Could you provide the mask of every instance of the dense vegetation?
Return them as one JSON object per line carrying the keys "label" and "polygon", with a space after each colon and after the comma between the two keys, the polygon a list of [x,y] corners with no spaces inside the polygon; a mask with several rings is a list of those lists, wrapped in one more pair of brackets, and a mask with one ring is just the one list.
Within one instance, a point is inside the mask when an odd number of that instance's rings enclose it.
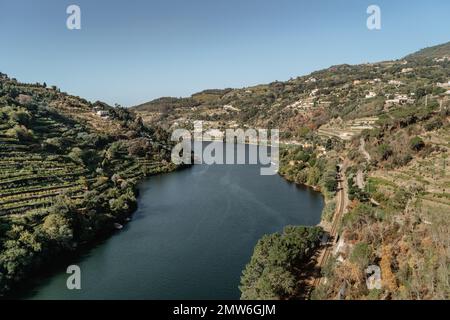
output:
{"label": "dense vegetation", "polygon": [[170,148],[167,144],[167,133],[159,129],[144,126],[140,118],[118,106],[114,108],[99,102],[92,104],[82,99],[62,93],[55,87],[47,88],[45,84],[23,84],[0,73],[0,295],[9,290],[13,285],[44,265],[58,253],[74,251],[79,247],[114,229],[114,223],[122,223],[133,210],[136,204],[136,182],[144,176],[173,169],[169,162]]}
{"label": "dense vegetation", "polygon": [[314,253],[319,244],[323,231],[320,227],[298,227],[290,226],[285,228],[283,232],[264,236],[263,238],[259,240],[254,250],[253,256],[243,272],[240,289],[242,293],[241,298],[247,300],[264,299],[262,300],[277,299],[289,299],[302,291],[302,285],[298,280],[299,276],[302,272],[302,268],[309,262],[309,259]]}

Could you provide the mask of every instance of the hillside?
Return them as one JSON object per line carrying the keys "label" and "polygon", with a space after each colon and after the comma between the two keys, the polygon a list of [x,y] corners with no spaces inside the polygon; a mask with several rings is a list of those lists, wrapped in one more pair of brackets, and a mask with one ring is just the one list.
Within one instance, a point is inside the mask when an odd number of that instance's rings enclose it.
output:
{"label": "hillside", "polygon": [[80,98],[63,93],[56,87],[49,88],[44,84],[23,84],[0,73],[0,295],[6,291],[16,282],[24,278],[33,270],[45,265],[49,259],[59,253],[71,251],[113,230],[116,223],[123,223],[135,206],[135,185],[143,176],[174,169],[170,162],[170,149],[165,132],[157,128],[146,127],[139,118],[124,108],[112,107],[100,102],[92,103]]}
{"label": "hillside", "polygon": [[450,59],[450,42],[447,43],[426,48],[425,48],[413,54],[406,56],[405,59],[412,59],[416,58],[427,59],[440,59],[444,57],[449,57]]}
{"label": "hillside", "polygon": [[[450,177],[448,167],[450,140],[450,46],[447,44],[425,49],[400,60],[358,65],[338,65],[284,82],[278,82],[239,89],[207,90],[187,98],[166,98],[132,108],[147,124],[160,123],[166,130],[178,127],[192,128],[194,120],[204,120],[204,128],[279,128],[282,142],[280,174],[290,181],[315,187],[324,193],[326,202],[321,225],[327,232],[338,234],[317,252],[316,274],[301,274],[296,281],[277,281],[279,274],[292,274],[281,266],[274,267],[265,255],[272,249],[261,252],[262,243],[258,245],[241,281],[242,298],[257,299],[269,296],[284,299],[304,297],[308,291],[313,299],[448,299],[450,295],[449,272]],[[381,270],[380,281],[366,273],[367,266],[375,266]],[[337,174],[336,167],[339,163],[344,171]]]}
{"label": "hillside", "polygon": [[241,127],[246,126],[268,128],[275,127],[280,129],[283,141],[295,141],[302,138],[307,130],[320,128],[325,133],[329,131],[330,121],[342,121],[342,129],[334,134],[352,135],[352,131],[361,132],[360,128],[375,122],[373,118],[386,113],[387,109],[400,104],[415,104],[427,94],[441,95],[448,91],[448,87],[436,85],[448,82],[448,61],[443,57],[450,54],[450,46],[444,45],[431,50],[440,54],[441,61],[435,58],[392,61],[351,66],[347,65],[335,66],[284,82],[278,82],[239,89],[207,90],[193,95],[187,98],[166,98],[158,99],[131,109],[141,116],[146,123],[157,123],[166,128],[179,127],[192,127],[193,120],[203,120],[205,128],[221,128],[237,126]]}

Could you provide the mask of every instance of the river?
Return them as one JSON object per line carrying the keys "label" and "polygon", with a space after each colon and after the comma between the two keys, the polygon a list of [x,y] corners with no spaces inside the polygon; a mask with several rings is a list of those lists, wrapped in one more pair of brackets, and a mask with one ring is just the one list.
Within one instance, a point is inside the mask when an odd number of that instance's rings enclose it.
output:
{"label": "river", "polygon": [[239,285],[241,272],[251,257],[255,244],[265,234],[281,231],[286,225],[314,225],[319,222],[323,204],[322,196],[311,189],[290,184],[278,175],[260,176],[259,165],[196,165],[191,168],[167,174],[151,177],[141,183],[137,210],[124,228],[71,263],[76,264],[81,268],[81,290],[68,290],[66,286],[67,275],[64,267],[34,281],[35,285],[21,298],[32,299],[240,299]]}

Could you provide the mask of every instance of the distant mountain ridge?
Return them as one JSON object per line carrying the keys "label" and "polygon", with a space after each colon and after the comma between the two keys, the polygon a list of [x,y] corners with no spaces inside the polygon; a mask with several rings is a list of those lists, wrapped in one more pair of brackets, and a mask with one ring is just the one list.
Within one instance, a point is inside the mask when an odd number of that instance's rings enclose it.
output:
{"label": "distant mountain ridge", "polygon": [[[301,135],[297,127],[304,126],[315,129],[338,117],[348,120],[363,117],[376,116],[384,112],[385,104],[397,97],[411,101],[424,94],[422,89],[428,92],[442,93],[446,91],[436,84],[448,82],[446,57],[450,55],[450,42],[444,44],[421,50],[402,59],[355,65],[337,65],[286,81],[280,81],[243,88],[207,90],[182,98],[167,97],[154,100],[131,108],[135,112],[143,119],[145,123],[162,125],[166,129],[174,126],[191,127],[194,120],[201,120],[211,127],[222,129],[227,126],[279,128],[283,139],[299,139]],[[436,68],[429,69],[433,64]],[[417,93],[418,87],[423,87]]]}
{"label": "distant mountain ridge", "polygon": [[418,58],[440,58],[444,56],[446,56],[450,57],[450,42],[447,42],[447,43],[425,48],[418,51],[405,57],[405,59]]}
{"label": "distant mountain ridge", "polygon": [[[225,89],[210,89],[195,93],[188,97],[162,97],[131,107],[132,110],[139,111],[155,111],[157,110],[166,112],[171,109],[199,106],[203,101],[201,100],[211,101],[222,98],[226,94],[238,89],[227,88]],[[446,56],[450,57],[450,42],[425,48],[404,57],[403,59],[430,58],[432,59]],[[329,70],[335,70],[346,66],[351,67],[348,65],[336,65],[318,72]],[[254,87],[265,86],[263,84]],[[203,99],[199,99],[199,97],[203,97]]]}

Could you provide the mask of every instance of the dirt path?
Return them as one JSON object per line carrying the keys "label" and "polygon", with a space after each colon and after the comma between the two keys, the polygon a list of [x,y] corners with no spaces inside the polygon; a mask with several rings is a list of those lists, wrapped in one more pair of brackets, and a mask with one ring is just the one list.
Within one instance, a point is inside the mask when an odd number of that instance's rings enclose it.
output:
{"label": "dirt path", "polygon": [[[356,177],[356,183],[358,187],[362,190],[364,190],[365,187],[364,174],[362,169],[358,169]],[[363,137],[361,137],[360,140],[359,149],[360,153],[364,156],[368,164],[369,162],[370,164],[371,158],[370,154],[366,151],[365,146],[365,141]]]}
{"label": "dirt path", "polygon": [[356,183],[358,187],[362,190],[364,190],[365,186],[364,179],[364,175],[362,169],[358,169],[356,177]]}
{"label": "dirt path", "polygon": [[372,161],[371,160],[371,157],[369,153],[366,151],[365,146],[365,141],[363,137],[361,137],[360,140],[359,151],[363,154],[367,161],[368,162]]}

